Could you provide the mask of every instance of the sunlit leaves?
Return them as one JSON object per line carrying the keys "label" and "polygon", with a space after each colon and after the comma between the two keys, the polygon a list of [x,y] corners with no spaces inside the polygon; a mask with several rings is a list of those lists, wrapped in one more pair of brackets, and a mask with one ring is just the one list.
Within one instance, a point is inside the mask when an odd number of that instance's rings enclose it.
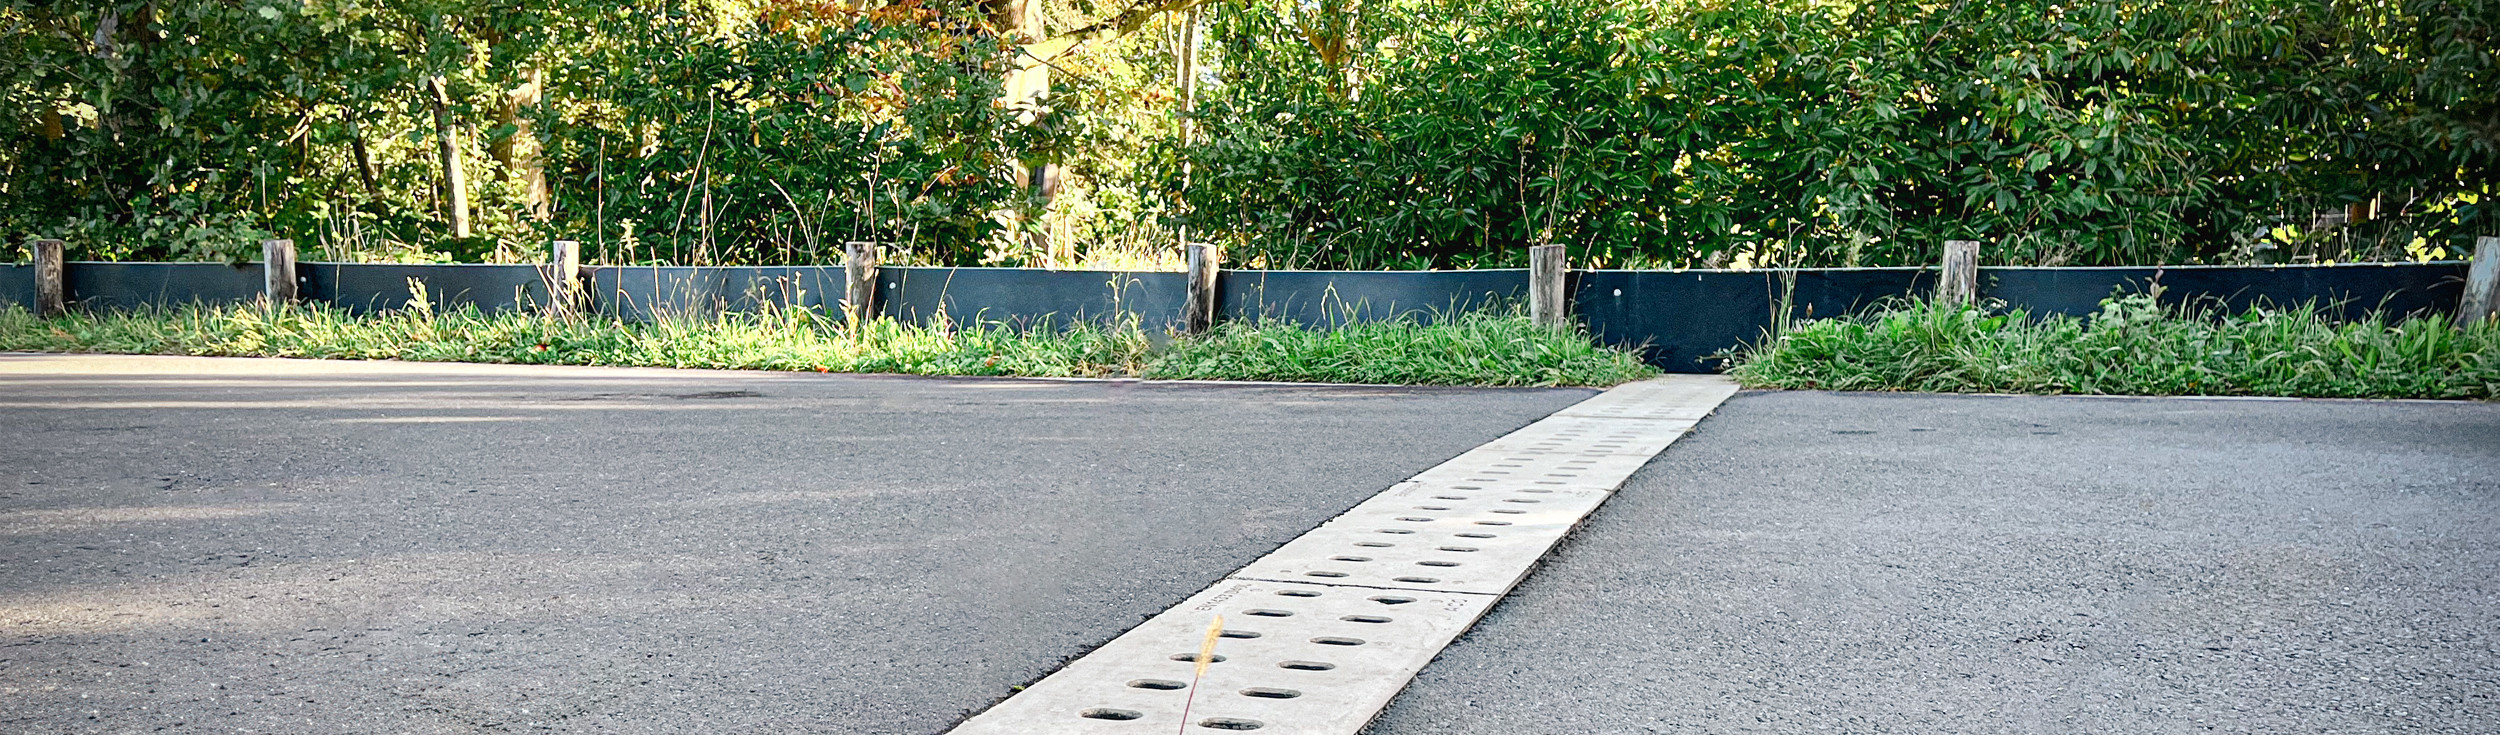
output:
{"label": "sunlit leaves", "polygon": [[[2494,185],[2490,134],[2459,122],[2495,96],[2449,80],[2491,80],[2487,38],[2454,30],[2494,16],[2485,0],[2418,0],[2363,9],[2309,2],[1915,3],[1721,5],[1555,1],[1488,4],[1431,2],[1375,7],[1373,23],[1399,43],[1400,55],[1369,66],[1371,97],[1343,103],[1326,96],[1319,67],[1292,43],[1285,12],[1248,2],[1222,29],[1272,52],[1236,64],[1207,129],[1225,131],[1194,154],[1218,179],[1189,193],[1203,220],[1273,262],[1349,266],[1518,264],[1521,246],[1551,238],[1591,265],[1926,264],[1945,238],[1985,239],[1989,262],[2056,264],[2247,261],[2267,242],[2297,242],[2310,257],[2391,257],[2416,234],[2451,240],[2468,235],[2481,210],[2443,205]],[[2276,226],[2374,199],[2387,210],[2372,224],[2269,240]],[[2438,70],[2368,46],[2375,43],[2454,56]]]}

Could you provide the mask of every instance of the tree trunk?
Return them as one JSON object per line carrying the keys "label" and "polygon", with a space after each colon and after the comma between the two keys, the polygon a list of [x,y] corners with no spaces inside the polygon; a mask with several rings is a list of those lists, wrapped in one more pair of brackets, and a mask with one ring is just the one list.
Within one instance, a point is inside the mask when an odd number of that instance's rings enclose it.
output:
{"label": "tree trunk", "polygon": [[1184,147],[1193,143],[1194,124],[1189,115],[1194,112],[1198,72],[1196,62],[1197,58],[1199,10],[1193,6],[1182,17],[1183,26],[1176,52],[1176,82],[1181,120],[1181,139]]}
{"label": "tree trunk", "polygon": [[350,109],[347,120],[349,127],[351,146],[360,181],[369,200],[379,199],[377,175],[359,117]]}
{"label": "tree trunk", "polygon": [[[1190,116],[1194,111],[1198,71],[1196,65],[1198,40],[1199,10],[1194,5],[1181,16],[1183,25],[1175,51],[1176,71],[1176,83],[1180,116],[1180,137],[1183,151],[1181,192],[1183,196],[1179,206],[1183,215],[1187,212],[1185,196],[1193,177],[1193,168],[1187,157],[1186,149],[1194,143],[1194,122]],[[1190,244],[1188,226],[1184,224],[1176,228],[1175,236],[1180,249],[1185,253]]]}
{"label": "tree trunk", "polygon": [[466,238],[471,235],[464,167],[457,137],[457,129],[452,122],[445,78],[439,74],[427,78],[431,94],[432,110],[447,203],[447,216],[455,237]]}
{"label": "tree trunk", "polygon": [[[1041,10],[1042,0],[993,0],[985,5],[992,25],[1003,33],[1021,50],[1003,81],[1001,103],[1009,109],[1023,108],[1018,113],[1019,122],[1030,125],[1038,122],[1039,110],[1031,103],[1046,96],[1050,88],[1049,66],[1037,58],[1035,48],[1047,35]],[[1028,202],[1006,215],[1027,251],[1041,253],[1055,265],[1074,258],[1072,253],[1062,254],[1045,227],[1027,227],[1026,212],[1044,212],[1055,193],[1059,177],[1051,163],[1017,160],[1014,173],[1026,190]]]}
{"label": "tree trunk", "polygon": [[511,131],[496,140],[489,150],[498,163],[497,174],[500,180],[520,179],[524,194],[525,204],[532,219],[543,222],[551,218],[549,193],[540,146],[533,133],[531,120],[522,113],[542,102],[543,70],[532,68],[523,84],[507,93],[497,112],[498,125]]}

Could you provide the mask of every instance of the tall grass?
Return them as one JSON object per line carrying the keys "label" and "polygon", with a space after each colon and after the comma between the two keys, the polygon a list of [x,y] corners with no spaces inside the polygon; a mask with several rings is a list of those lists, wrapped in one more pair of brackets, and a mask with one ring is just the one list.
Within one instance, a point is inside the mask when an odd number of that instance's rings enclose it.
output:
{"label": "tall grass", "polygon": [[852,323],[824,312],[799,309],[669,315],[648,323],[521,313],[485,314],[473,308],[437,312],[420,302],[410,309],[358,316],[332,306],[201,306],[39,318],[18,307],[0,311],[0,350],[671,367],[945,375],[1062,377],[1132,377],[1456,385],[1611,385],[1655,374],[1630,353],[1597,346],[1584,334],[1537,327],[1516,314],[1463,314],[1435,326],[1402,321],[1324,330],[1279,323],[1228,325],[1205,337],[1165,338],[1134,323],[1077,323],[1018,329],[999,325],[916,325],[880,319]]}
{"label": "tall grass", "polygon": [[1600,346],[1585,337],[1536,325],[1521,315],[1476,310],[1427,324],[1411,320],[1349,323],[1333,329],[1315,329],[1281,321],[1223,323],[1205,337],[1176,342],[1145,369],[1148,377],[1173,378],[1410,384],[1524,385],[1611,385],[1652,376],[1656,373],[1629,352]]}
{"label": "tall grass", "polygon": [[2258,308],[2231,315],[2209,307],[2162,306],[2146,295],[2108,299],[2093,317],[2035,316],[2019,309],[2000,313],[1920,302],[1896,304],[1868,314],[1809,322],[1764,345],[1738,353],[1731,374],[1748,387],[1894,391],[2480,399],[2500,396],[2500,322],[2460,327],[2438,317],[2339,321],[2313,305],[2291,308]]}

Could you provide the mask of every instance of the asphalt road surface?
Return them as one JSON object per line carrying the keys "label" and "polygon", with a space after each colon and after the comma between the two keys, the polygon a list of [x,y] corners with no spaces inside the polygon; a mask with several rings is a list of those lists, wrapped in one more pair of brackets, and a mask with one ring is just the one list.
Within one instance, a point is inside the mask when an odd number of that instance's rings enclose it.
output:
{"label": "asphalt road surface", "polygon": [[1477,733],[2500,733],[2500,405],[2408,402],[2187,400],[1742,393],[1641,472],[1497,609],[1424,671],[1370,729],[1374,735]]}
{"label": "asphalt road surface", "polygon": [[[984,380],[381,363],[0,355],[0,733],[935,733],[1395,481],[1588,395],[1590,391],[1459,390]],[[1385,712],[1371,733],[2500,733],[2500,405],[1747,393],[1653,463]]]}
{"label": "asphalt road surface", "polygon": [[722,372],[223,359],[0,355],[0,733],[902,733],[936,733],[1392,483],[1588,396],[1588,390],[1478,390],[931,379]]}

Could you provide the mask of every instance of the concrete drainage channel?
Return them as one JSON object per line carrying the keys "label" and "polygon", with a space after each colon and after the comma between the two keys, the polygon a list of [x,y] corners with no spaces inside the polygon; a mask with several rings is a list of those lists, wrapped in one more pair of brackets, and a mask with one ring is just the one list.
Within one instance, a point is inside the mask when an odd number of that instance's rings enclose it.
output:
{"label": "concrete drainage channel", "polygon": [[[1674,376],[1617,387],[1450,460],[1363,502],[954,729],[953,735],[996,735],[1255,731],[1297,735],[1352,735],[1362,729],[1423,667],[1521,581],[1537,561],[1649,459],[1685,433],[1735,391],[1733,383],[1716,376]],[[1197,651],[1218,614],[1225,620],[1213,663],[1191,689]]]}

